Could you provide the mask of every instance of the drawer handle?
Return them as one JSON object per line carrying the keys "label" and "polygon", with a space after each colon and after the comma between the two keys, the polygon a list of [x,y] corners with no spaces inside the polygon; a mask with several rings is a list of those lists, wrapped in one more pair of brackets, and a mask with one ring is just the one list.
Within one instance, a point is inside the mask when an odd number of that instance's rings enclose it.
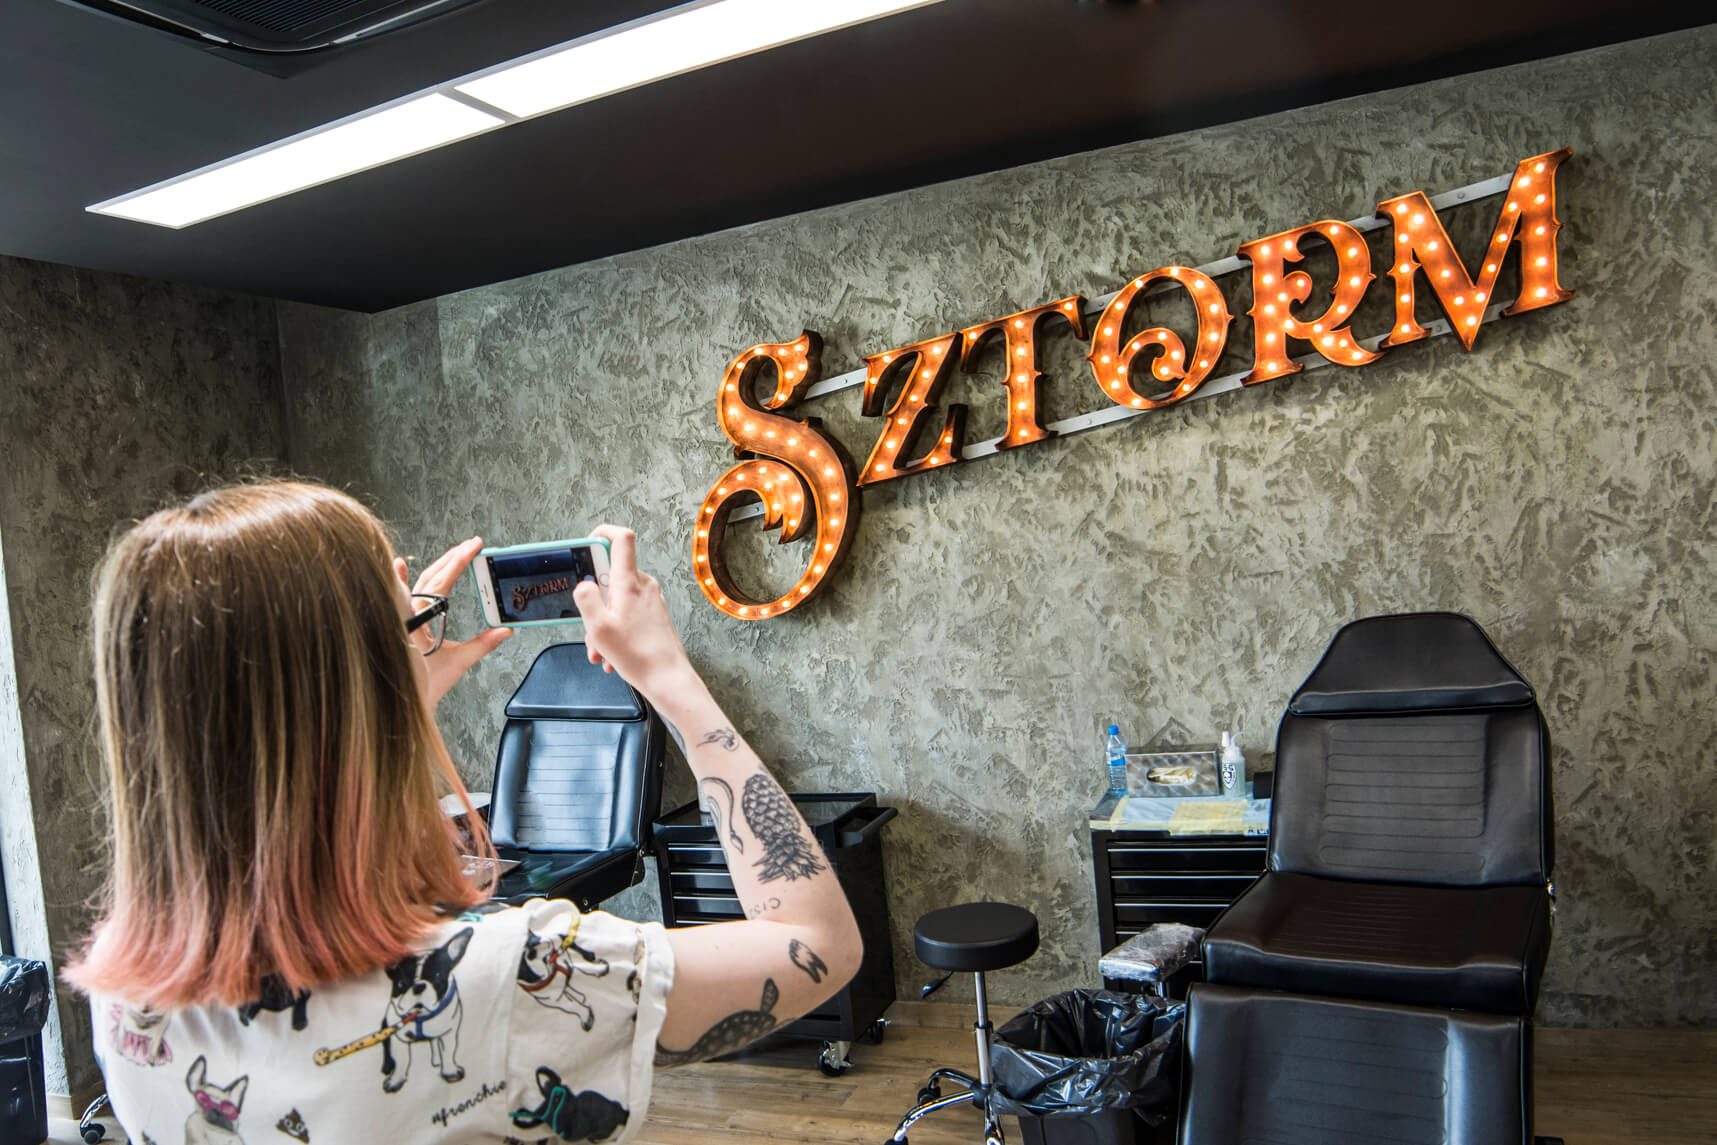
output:
{"label": "drawer handle", "polygon": [[856,831],[840,831],[837,837],[839,846],[843,848],[861,845],[873,837],[883,825],[897,816],[898,808],[890,806],[879,809],[880,813],[869,820],[863,827]]}
{"label": "drawer handle", "polygon": [[1144,843],[1110,843],[1109,848],[1111,853],[1155,854],[1198,853],[1250,855],[1263,852],[1267,849],[1264,843],[1265,837],[1259,836],[1259,845],[1255,847],[1242,845],[1202,846],[1184,846]]}

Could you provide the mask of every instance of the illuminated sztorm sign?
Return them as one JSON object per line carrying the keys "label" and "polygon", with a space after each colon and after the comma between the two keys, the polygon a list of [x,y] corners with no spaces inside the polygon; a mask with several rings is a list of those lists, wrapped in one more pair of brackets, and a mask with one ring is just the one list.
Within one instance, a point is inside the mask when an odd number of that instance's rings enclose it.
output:
{"label": "illuminated sztorm sign", "polygon": [[[981,346],[999,335],[1006,360],[1007,431],[993,443],[998,452],[1054,437],[1038,416],[1041,334],[1063,321],[1091,344],[1087,358],[1097,385],[1109,400],[1133,413],[1166,408],[1188,399],[1205,384],[1225,348],[1232,319],[1227,300],[1210,276],[1191,267],[1165,266],[1134,277],[1111,299],[1086,332],[1084,298],[1077,295],[866,357],[861,413],[884,420],[874,444],[856,472],[845,450],[815,424],[779,413],[801,399],[820,376],[821,336],[808,330],[790,342],[754,345],[729,364],[717,395],[717,423],[743,459],[711,485],[695,525],[694,566],[700,589],[717,609],[740,620],[779,617],[814,596],[839,566],[855,533],[862,487],[960,463],[963,459],[965,406],[951,406],[936,427],[937,400],[955,367],[972,372]],[[1555,174],[1572,150],[1565,148],[1521,160],[1509,180],[1501,210],[1472,272],[1459,257],[1429,197],[1419,190],[1380,201],[1376,213],[1388,230],[1394,323],[1368,350],[1349,323],[1374,279],[1370,247],[1354,223],[1325,219],[1243,243],[1236,253],[1252,267],[1253,364],[1240,381],[1249,386],[1290,376],[1304,367],[1290,355],[1290,340],[1302,343],[1332,364],[1353,367],[1376,361],[1390,349],[1431,336],[1414,317],[1420,282],[1426,282],[1455,334],[1470,352],[1510,249],[1518,249],[1520,288],[1503,318],[1550,306],[1574,297],[1558,283]],[[764,529],[781,529],[780,544],[811,536],[813,545],[803,571],[787,591],[772,600],[754,599],[734,584],[723,559],[723,538],[733,511],[754,497],[761,502]],[[1128,313],[1140,297],[1163,286],[1184,290],[1196,308],[1197,329],[1189,333],[1154,326],[1121,340]],[[1314,289],[1310,274],[1293,268],[1311,241],[1329,244],[1337,263],[1330,303],[1316,318],[1293,313]],[[915,461],[900,460],[909,443],[933,431],[931,449]],[[759,404],[752,385],[766,369],[774,373],[774,391]],[[898,381],[900,394],[886,409],[883,400]]]}

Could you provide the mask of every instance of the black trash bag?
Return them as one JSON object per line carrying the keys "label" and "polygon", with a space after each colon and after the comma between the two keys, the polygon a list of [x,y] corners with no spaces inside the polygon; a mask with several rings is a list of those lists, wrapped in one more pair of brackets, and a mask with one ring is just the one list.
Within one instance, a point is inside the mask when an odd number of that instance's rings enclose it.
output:
{"label": "black trash bag", "polygon": [[47,1022],[52,996],[50,977],[45,963],[29,959],[0,957],[0,1045],[38,1035]]}
{"label": "black trash bag", "polygon": [[1042,1000],[998,1028],[992,1041],[993,1110],[1014,1115],[1096,1114],[1106,1110],[1130,1109],[1154,1127],[1175,1114],[1178,1101],[1178,1080],[1185,1006],[1156,997],[1074,989]]}

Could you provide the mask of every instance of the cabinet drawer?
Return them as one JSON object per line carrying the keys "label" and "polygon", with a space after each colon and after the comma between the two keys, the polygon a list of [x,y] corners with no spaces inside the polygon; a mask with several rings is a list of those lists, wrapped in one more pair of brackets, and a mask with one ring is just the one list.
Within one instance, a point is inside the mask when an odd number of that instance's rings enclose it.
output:
{"label": "cabinet drawer", "polygon": [[712,867],[726,870],[726,861],[724,853],[719,845],[712,843],[708,845],[686,844],[669,844],[667,848],[670,869],[677,870],[696,867],[707,868]]}
{"label": "cabinet drawer", "polygon": [[1112,892],[1116,902],[1156,898],[1177,900],[1188,899],[1230,902],[1248,889],[1259,876],[1254,873],[1162,872],[1116,874],[1111,875]]}
{"label": "cabinet drawer", "polygon": [[1178,845],[1159,843],[1110,842],[1106,848],[1111,871],[1183,871],[1232,872],[1261,874],[1266,864],[1266,846],[1261,838],[1256,846],[1241,844],[1214,844]]}
{"label": "cabinet drawer", "polygon": [[1229,905],[1224,902],[1179,902],[1167,900],[1141,900],[1130,902],[1116,902],[1114,915],[1117,934],[1123,937],[1136,933],[1156,923],[1177,922],[1206,929]]}
{"label": "cabinet drawer", "polygon": [[744,910],[736,895],[684,895],[676,893],[673,898],[674,914],[677,921],[727,921],[744,917]]}
{"label": "cabinet drawer", "polygon": [[676,896],[685,893],[692,894],[707,892],[729,895],[735,894],[731,874],[725,868],[720,870],[700,869],[674,870],[670,871],[671,886]]}

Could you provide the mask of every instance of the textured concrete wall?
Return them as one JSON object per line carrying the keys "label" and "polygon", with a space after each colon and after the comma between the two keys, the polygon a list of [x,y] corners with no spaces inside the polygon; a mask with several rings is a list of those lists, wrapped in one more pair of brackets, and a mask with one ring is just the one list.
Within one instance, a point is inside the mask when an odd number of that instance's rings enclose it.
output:
{"label": "textured concrete wall", "polygon": [[[88,639],[89,588],[95,566],[115,530],[169,500],[282,455],[278,352],[274,308],[270,301],[8,258],[0,260],[0,521],[28,799],[33,814],[45,927],[30,929],[32,945],[45,939],[56,956],[86,932],[85,902],[99,884],[106,830],[97,793],[100,781]],[[86,1007],[64,990],[58,1008],[68,1074],[52,1077],[50,1088],[63,1093],[95,1081]],[[22,792],[15,741],[0,751],[0,786],[14,820],[14,797]],[[33,858],[8,829],[6,863],[9,890],[16,863]],[[0,736],[12,734],[0,710]],[[25,952],[44,957],[45,945]]]}
{"label": "textured concrete wall", "polygon": [[[1712,541],[1715,313],[1709,173],[1717,163],[1717,30],[1707,29],[1068,158],[790,218],[463,293],[369,319],[293,306],[280,309],[295,464],[371,496],[420,559],[475,530],[500,543],[567,535],[606,519],[637,528],[644,562],[662,576],[687,644],[744,733],[797,789],[874,789],[903,812],[886,834],[901,989],[925,977],[909,953],[911,921],[928,908],[989,895],[1029,905],[1043,921],[1043,950],[996,981],[998,996],[1023,1000],[1094,978],[1097,928],[1084,816],[1102,784],[1097,726],[1113,715],[1137,736],[1173,717],[1202,739],[1238,723],[1250,752],[1268,751],[1279,711],[1340,623],[1373,612],[1445,608],[1473,614],[1539,690],[1556,739],[1561,908],[1541,1016],[1558,1024],[1717,1022],[1717,903],[1713,903],[1717,717],[1711,706],[1717,551]],[[1462,186],[1564,144],[1577,152],[1560,177],[1568,304],[1487,326],[1471,354],[1446,338],[1402,349],[1357,372],[1326,370],[868,491],[848,564],[822,598],[786,620],[750,625],[724,619],[699,596],[689,574],[693,514],[732,454],[715,427],[712,404],[725,363],[746,345],[820,329],[830,375],[857,366],[860,356],[1082,290],[1094,296],[1166,262],[1203,263],[1254,237],[1320,218],[1362,216],[1385,194]],[[548,635],[521,635],[447,702],[444,724],[468,777],[486,783],[504,697]],[[1071,339],[1057,334],[1048,356],[1050,417],[1101,406]],[[803,547],[767,554],[765,536],[745,528],[730,551],[752,582],[780,589],[802,565]],[[874,435],[850,391],[804,405],[861,459]],[[1001,427],[1000,387],[978,375],[949,396],[971,401],[974,440]],[[1450,216],[1461,249],[1481,248],[1498,200]],[[1383,329],[1385,289],[1375,287],[1360,333]],[[1250,304],[1243,277],[1225,282],[1234,311]],[[477,606],[468,594],[455,611],[468,630]]]}

